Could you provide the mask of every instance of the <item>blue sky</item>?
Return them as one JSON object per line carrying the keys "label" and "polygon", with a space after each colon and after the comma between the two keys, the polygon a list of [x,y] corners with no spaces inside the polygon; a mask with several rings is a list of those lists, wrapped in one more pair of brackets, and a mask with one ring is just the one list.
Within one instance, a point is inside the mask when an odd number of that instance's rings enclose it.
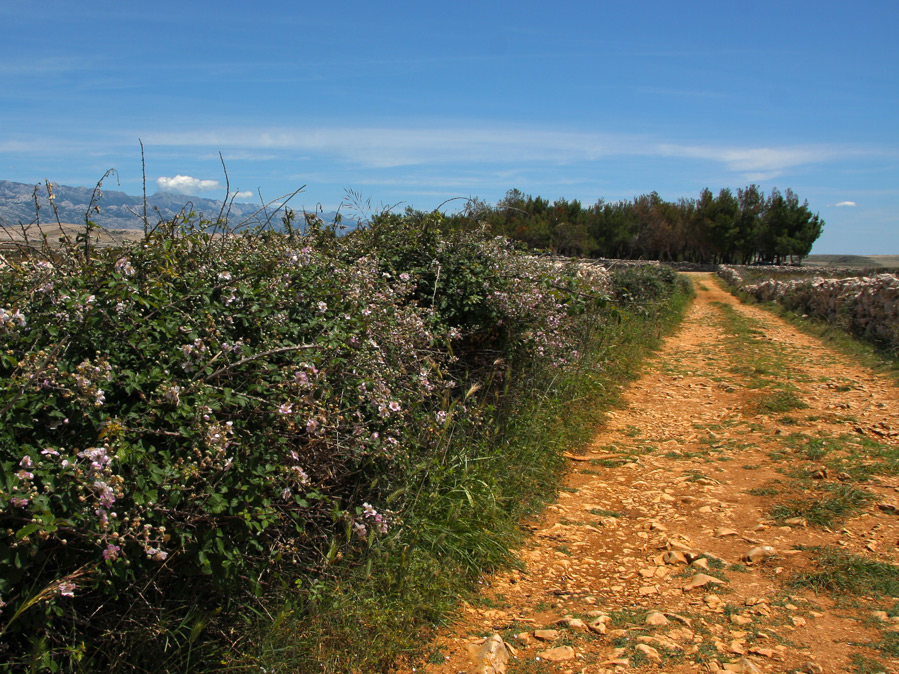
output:
{"label": "blue sky", "polygon": [[493,203],[512,188],[550,199],[620,200],[656,190],[663,198],[696,197],[703,187],[790,187],[827,222],[815,253],[899,254],[899,2],[762,1],[752,2],[427,2],[169,2],[46,1],[38,4],[0,0],[0,179],[91,186],[110,168],[118,169],[121,191],[141,193],[140,138],[145,148],[149,193],[165,188],[212,198],[225,195],[219,152],[225,159],[232,190],[268,200],[307,186],[291,203],[296,207],[334,209],[351,189],[374,204],[431,209],[450,198],[476,196]]}

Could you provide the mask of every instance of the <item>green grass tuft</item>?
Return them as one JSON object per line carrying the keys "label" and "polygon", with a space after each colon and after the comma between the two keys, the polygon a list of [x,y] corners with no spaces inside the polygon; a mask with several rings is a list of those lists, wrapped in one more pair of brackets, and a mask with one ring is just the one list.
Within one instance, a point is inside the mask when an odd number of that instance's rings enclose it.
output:
{"label": "green grass tuft", "polygon": [[863,557],[832,547],[812,547],[816,569],[796,574],[789,583],[794,587],[811,589],[817,592],[823,592],[861,596],[865,595],[899,597],[899,567],[892,564]]}
{"label": "green grass tuft", "polygon": [[772,518],[779,521],[797,517],[804,518],[811,525],[821,527],[831,527],[861,512],[875,497],[869,492],[850,484],[838,483],[836,484],[823,484],[814,491],[823,495],[810,498],[800,498],[776,505],[769,511]]}

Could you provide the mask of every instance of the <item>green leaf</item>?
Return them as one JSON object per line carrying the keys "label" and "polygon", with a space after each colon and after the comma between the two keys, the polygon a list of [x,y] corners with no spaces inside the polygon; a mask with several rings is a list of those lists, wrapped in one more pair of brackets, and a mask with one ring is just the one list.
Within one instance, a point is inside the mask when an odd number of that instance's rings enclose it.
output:
{"label": "green leaf", "polygon": [[32,523],[23,527],[17,531],[15,535],[18,540],[24,539],[26,537],[37,531],[41,528],[39,524]]}

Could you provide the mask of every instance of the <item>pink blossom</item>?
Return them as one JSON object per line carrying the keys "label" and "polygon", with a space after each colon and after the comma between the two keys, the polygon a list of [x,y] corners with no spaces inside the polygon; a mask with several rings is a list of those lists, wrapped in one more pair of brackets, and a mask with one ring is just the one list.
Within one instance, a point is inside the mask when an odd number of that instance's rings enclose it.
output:
{"label": "pink blossom", "polygon": [[151,547],[146,549],[147,556],[155,561],[164,561],[168,557],[168,553],[155,547]]}
{"label": "pink blossom", "polygon": [[116,261],[114,268],[118,272],[125,276],[129,276],[133,275],[135,270],[128,259],[123,257]]}
{"label": "pink blossom", "polygon": [[76,588],[76,584],[69,582],[63,582],[58,585],[57,589],[60,596],[69,597],[74,597],[74,591]]}
{"label": "pink blossom", "polygon": [[98,499],[101,505],[105,507],[111,507],[116,500],[114,493],[111,487],[104,482],[100,481],[95,481],[94,486],[99,495]]}
{"label": "pink blossom", "polygon": [[358,521],[354,521],[353,526],[353,530],[357,536],[363,539],[367,538],[367,529],[365,525]]}
{"label": "pink blossom", "polygon": [[297,466],[292,466],[291,469],[294,473],[297,480],[302,487],[310,483],[310,479],[308,475],[301,467]]}
{"label": "pink blossom", "polygon": [[103,552],[103,558],[107,560],[113,560],[117,558],[121,550],[120,546],[108,544],[106,548]]}

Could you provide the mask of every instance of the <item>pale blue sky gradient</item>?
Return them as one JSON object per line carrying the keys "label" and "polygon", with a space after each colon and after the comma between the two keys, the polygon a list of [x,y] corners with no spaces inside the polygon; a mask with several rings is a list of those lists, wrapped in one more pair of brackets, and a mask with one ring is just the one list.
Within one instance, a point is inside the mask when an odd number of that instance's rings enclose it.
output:
{"label": "pale blue sky gradient", "polygon": [[899,254],[899,2],[720,2],[343,2],[106,2],[0,2],[0,179],[91,186],[111,167],[119,171],[121,191],[141,193],[140,138],[145,146],[149,193],[164,186],[211,198],[225,195],[219,152],[224,156],[233,189],[270,200],[306,184],[294,207],[336,209],[349,188],[378,204],[432,208],[452,197],[476,196],[493,203],[512,188],[551,199],[620,200],[656,190],[665,200],[697,196],[702,188],[742,187],[750,183],[795,190],[827,222],[815,253]]}

